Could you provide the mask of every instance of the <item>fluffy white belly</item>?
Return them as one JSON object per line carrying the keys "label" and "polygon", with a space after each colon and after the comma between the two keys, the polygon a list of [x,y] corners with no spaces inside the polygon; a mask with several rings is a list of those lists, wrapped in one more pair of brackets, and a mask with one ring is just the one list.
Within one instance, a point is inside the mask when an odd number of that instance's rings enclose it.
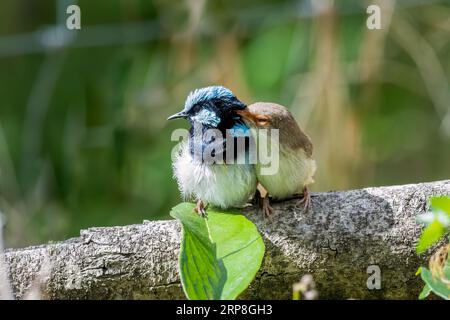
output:
{"label": "fluffy white belly", "polygon": [[260,183],[265,187],[269,194],[271,196],[276,199],[282,199],[287,198],[295,194],[301,194],[304,186],[305,186],[314,182],[313,177],[316,170],[316,165],[315,160],[307,156],[302,148],[295,151],[291,150],[280,150],[279,165],[278,171],[273,175],[261,175],[260,165],[256,166],[257,177]]}
{"label": "fluffy white belly", "polygon": [[216,206],[223,208],[227,208],[240,205],[245,204],[251,196],[255,194],[257,182],[254,165],[244,164],[215,164],[211,165],[203,164],[193,159],[186,144],[181,146],[180,154],[176,158],[173,165],[174,175],[177,181],[180,191],[185,199],[195,198]]}

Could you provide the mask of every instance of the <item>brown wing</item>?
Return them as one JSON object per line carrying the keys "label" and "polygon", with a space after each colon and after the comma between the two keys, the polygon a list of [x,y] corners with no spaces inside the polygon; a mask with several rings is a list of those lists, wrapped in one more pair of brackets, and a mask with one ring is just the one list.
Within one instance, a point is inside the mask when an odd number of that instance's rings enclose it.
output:
{"label": "brown wing", "polygon": [[301,148],[305,150],[306,154],[311,158],[313,151],[313,146],[309,137],[301,129],[288,109],[278,104],[263,102],[258,102],[248,106],[249,112],[253,114],[261,114],[266,116],[269,118],[270,128],[279,129],[280,137],[280,143],[293,149]]}

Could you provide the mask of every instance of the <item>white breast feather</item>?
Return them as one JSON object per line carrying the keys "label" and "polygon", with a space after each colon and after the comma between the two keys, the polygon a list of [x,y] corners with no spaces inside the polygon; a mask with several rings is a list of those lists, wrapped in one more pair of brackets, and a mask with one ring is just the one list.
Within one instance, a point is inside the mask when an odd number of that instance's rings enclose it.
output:
{"label": "white breast feather", "polygon": [[180,152],[174,161],[173,168],[175,177],[182,195],[187,200],[194,198],[222,208],[227,208],[244,204],[246,203],[256,190],[256,177],[254,165],[238,164],[204,164],[194,160],[190,153],[187,142],[181,146]]}

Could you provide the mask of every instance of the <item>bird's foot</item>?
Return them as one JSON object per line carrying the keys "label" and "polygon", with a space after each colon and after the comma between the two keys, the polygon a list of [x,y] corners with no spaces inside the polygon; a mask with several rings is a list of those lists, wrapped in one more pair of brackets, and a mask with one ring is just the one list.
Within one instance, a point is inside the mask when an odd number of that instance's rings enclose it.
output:
{"label": "bird's foot", "polygon": [[271,206],[270,202],[270,198],[267,191],[262,185],[258,185],[253,201],[261,210],[264,219],[265,218],[271,218],[274,212],[273,208]]}
{"label": "bird's foot", "polygon": [[270,200],[268,196],[265,197],[261,199],[261,207],[262,213],[264,218],[271,218],[274,212],[274,211],[270,204]]}
{"label": "bird's foot", "polygon": [[303,197],[301,201],[300,202],[303,206],[303,213],[308,213],[311,207],[311,195],[307,186],[306,185],[303,189]]}
{"label": "bird's foot", "polygon": [[207,213],[206,211],[207,205],[205,206],[202,200],[198,200],[194,209],[194,211],[202,217],[205,218],[207,217]]}

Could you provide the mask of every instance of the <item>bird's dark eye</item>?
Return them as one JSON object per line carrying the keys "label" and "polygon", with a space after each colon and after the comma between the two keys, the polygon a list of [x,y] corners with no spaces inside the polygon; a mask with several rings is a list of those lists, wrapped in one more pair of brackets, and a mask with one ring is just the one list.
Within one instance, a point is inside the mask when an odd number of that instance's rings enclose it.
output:
{"label": "bird's dark eye", "polygon": [[197,114],[200,110],[202,108],[201,105],[197,104],[193,106],[190,111],[191,114]]}

